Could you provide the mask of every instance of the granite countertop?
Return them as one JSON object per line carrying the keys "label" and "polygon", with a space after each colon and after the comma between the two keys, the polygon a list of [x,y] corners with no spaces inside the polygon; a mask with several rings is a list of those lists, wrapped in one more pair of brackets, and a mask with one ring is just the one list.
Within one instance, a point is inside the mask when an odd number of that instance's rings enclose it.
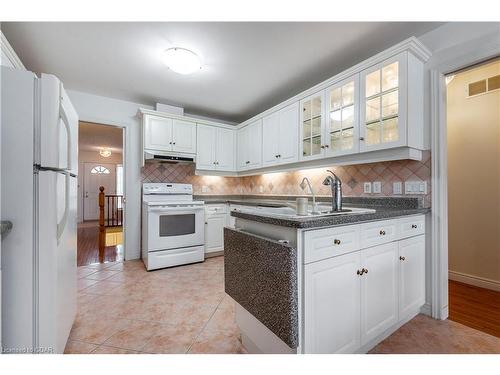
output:
{"label": "granite countertop", "polygon": [[[349,224],[387,219],[410,215],[423,214],[430,212],[430,208],[423,207],[423,197],[344,197],[343,204],[345,208],[352,207],[362,207],[376,210],[375,212],[365,213],[325,216],[291,217],[281,217],[263,212],[238,212],[232,211],[231,215],[235,217],[274,225],[304,229],[344,225]],[[207,196],[199,195],[194,198],[204,200],[206,204],[217,203],[229,203],[252,206],[258,206],[279,207],[288,202],[294,202],[298,196],[257,196],[255,195],[243,196],[232,195],[228,196]],[[326,202],[332,199],[329,197],[321,196],[316,198],[317,202]]]}

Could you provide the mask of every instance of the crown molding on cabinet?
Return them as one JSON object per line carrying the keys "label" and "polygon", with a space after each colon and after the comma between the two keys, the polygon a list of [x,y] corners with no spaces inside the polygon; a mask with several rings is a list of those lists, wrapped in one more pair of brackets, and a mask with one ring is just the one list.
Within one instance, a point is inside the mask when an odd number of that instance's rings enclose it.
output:
{"label": "crown molding on cabinet", "polygon": [[194,117],[177,115],[169,113],[152,110],[143,108],[139,108],[137,114],[138,117],[141,118],[145,115],[150,115],[158,117],[188,121],[195,123],[200,124],[235,130],[238,128],[234,125],[230,125],[218,122],[202,119]]}
{"label": "crown molding on cabinet", "polygon": [[195,175],[202,175],[237,177],[259,175],[269,173],[286,172],[335,166],[341,166],[379,162],[398,160],[422,160],[422,151],[409,147],[400,147],[388,149],[332,157],[299,162],[281,165],[276,165],[269,167],[237,172],[223,172],[211,170],[202,170],[196,169]]}
{"label": "crown molding on cabinet", "polygon": [[19,69],[26,70],[26,69],[22,62],[19,58],[14,50],[1,30],[0,29],[1,48],[2,54],[6,56],[7,57],[14,68]]}
{"label": "crown molding on cabinet", "polygon": [[309,96],[327,88],[332,85],[383,61],[402,52],[408,51],[424,63],[428,61],[432,54],[430,50],[416,37],[411,37],[369,58],[328,79],[292,97],[237,125],[238,129],[246,126],[255,121],[273,113],[293,103],[301,100]]}

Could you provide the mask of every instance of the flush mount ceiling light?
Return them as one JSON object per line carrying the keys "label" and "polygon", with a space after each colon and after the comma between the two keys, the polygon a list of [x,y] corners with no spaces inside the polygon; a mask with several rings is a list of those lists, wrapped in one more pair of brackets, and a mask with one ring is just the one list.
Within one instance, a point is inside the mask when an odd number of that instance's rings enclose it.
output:
{"label": "flush mount ceiling light", "polygon": [[168,68],[177,73],[185,75],[193,73],[201,69],[201,61],[198,55],[191,51],[190,50],[178,47],[174,47],[166,50],[163,55],[163,60],[165,64]]}
{"label": "flush mount ceiling light", "polygon": [[108,148],[104,148],[100,150],[99,153],[102,157],[106,157],[106,158],[110,156],[111,156],[112,153],[111,150],[107,149]]}

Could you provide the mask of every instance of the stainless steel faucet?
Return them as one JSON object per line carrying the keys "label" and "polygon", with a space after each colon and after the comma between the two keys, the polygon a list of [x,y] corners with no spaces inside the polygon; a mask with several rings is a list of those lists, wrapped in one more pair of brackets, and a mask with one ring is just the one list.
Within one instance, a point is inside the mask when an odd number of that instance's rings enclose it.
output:
{"label": "stainless steel faucet", "polygon": [[332,212],[342,211],[342,190],[341,181],[339,177],[335,173],[330,170],[326,170],[334,176],[327,176],[323,182],[323,185],[331,186],[332,196]]}

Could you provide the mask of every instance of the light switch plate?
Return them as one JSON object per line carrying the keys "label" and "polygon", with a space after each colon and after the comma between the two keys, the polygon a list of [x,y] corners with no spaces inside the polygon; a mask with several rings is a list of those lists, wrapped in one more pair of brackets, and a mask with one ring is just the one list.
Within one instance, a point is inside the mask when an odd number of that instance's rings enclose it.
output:
{"label": "light switch plate", "polygon": [[400,195],[402,194],[402,182],[398,181],[397,182],[393,182],[393,194]]}
{"label": "light switch plate", "polygon": [[406,181],[405,184],[405,194],[422,195],[428,194],[427,193],[427,182],[425,181]]}
{"label": "light switch plate", "polygon": [[202,187],[202,193],[207,193],[209,190],[208,186],[204,185]]}
{"label": "light switch plate", "polygon": [[373,190],[372,190],[374,194],[380,194],[381,192],[381,183],[380,181],[376,181],[372,183],[373,187]]}
{"label": "light switch plate", "polygon": [[372,191],[372,184],[369,182],[365,182],[364,185],[364,193],[366,193],[370,194]]}

